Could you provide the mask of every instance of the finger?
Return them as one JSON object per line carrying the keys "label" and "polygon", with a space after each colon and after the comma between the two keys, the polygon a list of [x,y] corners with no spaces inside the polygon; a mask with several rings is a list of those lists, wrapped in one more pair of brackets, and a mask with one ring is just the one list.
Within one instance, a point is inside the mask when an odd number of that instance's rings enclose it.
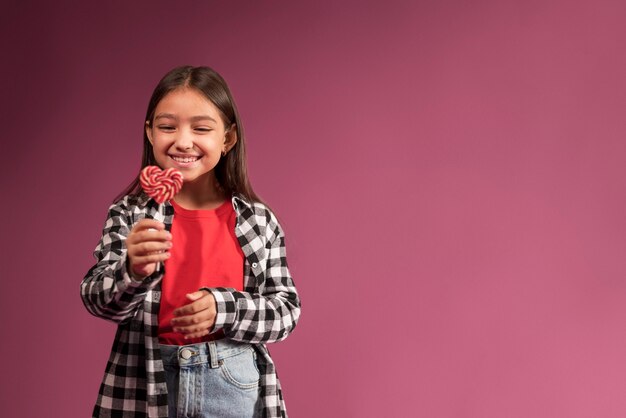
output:
{"label": "finger", "polygon": [[210,327],[206,329],[206,330],[194,333],[187,334],[183,334],[183,338],[187,340],[190,339],[203,337],[210,334],[211,327]]}
{"label": "finger", "polygon": [[133,267],[138,266],[160,262],[167,260],[172,254],[168,252],[163,252],[161,253],[154,253],[141,256],[136,256],[132,257],[132,263]]}
{"label": "finger", "polygon": [[195,338],[200,338],[210,334],[210,332],[208,330],[200,333],[188,334],[183,337],[185,340],[189,340]]}
{"label": "finger", "polygon": [[179,308],[174,309],[173,313],[175,317],[180,317],[192,315],[196,314],[196,313],[204,311],[208,306],[208,304],[203,304],[202,299]]}
{"label": "finger", "polygon": [[208,334],[210,330],[214,324],[214,320],[207,320],[200,323],[187,326],[183,326],[173,327],[173,331],[189,336],[191,334],[197,334],[204,333]]}
{"label": "finger", "polygon": [[207,309],[211,305],[211,301],[215,301],[213,297],[209,292],[205,291],[200,291],[205,295],[197,300],[188,304],[178,308],[173,311],[173,315],[177,317],[189,315],[192,315],[196,313]]}
{"label": "finger", "polygon": [[207,309],[191,315],[182,316],[173,318],[170,322],[172,327],[181,327],[194,326],[198,324],[208,320],[212,320],[215,316],[215,312]]}
{"label": "finger", "polygon": [[150,254],[155,253],[160,253],[169,250],[172,246],[171,242],[141,242],[143,243],[136,244],[128,251],[133,256],[141,256]]}
{"label": "finger", "polygon": [[137,222],[133,228],[134,231],[137,231],[151,229],[155,229],[159,231],[164,230],[165,230],[165,224],[156,220],[148,218],[144,218]]}
{"label": "finger", "polygon": [[162,242],[171,241],[172,236],[170,232],[164,230],[160,231],[152,230],[142,230],[138,232],[132,232],[129,236],[127,240],[127,244],[134,244],[142,242],[153,241]]}
{"label": "finger", "polygon": [[186,297],[191,301],[195,301],[207,294],[207,291],[205,290],[202,290],[186,294]]}
{"label": "finger", "polygon": [[183,334],[183,338],[186,340],[197,338],[200,338],[210,334],[210,329],[206,329],[206,330],[200,332],[187,334]]}

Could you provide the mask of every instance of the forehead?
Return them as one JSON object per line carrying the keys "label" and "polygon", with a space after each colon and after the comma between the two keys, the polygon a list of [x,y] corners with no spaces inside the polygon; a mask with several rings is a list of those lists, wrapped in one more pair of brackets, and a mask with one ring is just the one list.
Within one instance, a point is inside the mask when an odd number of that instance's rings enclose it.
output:
{"label": "forehead", "polygon": [[216,120],[221,118],[220,112],[215,105],[200,92],[194,89],[188,88],[180,88],[167,93],[157,105],[155,111],[155,118],[161,113],[166,113],[180,117],[209,116]]}

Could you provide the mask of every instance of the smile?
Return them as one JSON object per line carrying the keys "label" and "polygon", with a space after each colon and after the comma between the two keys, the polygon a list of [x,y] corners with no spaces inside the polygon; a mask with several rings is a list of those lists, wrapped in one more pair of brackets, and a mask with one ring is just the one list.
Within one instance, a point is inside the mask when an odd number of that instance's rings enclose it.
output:
{"label": "smile", "polygon": [[191,163],[196,161],[200,159],[200,157],[196,156],[184,156],[186,157],[170,155],[170,159],[171,158],[175,161],[181,163]]}

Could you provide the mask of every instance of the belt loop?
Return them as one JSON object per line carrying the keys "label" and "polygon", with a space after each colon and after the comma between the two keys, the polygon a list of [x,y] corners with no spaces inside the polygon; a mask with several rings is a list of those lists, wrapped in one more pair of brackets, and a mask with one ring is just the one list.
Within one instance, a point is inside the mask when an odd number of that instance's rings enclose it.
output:
{"label": "belt loop", "polygon": [[208,344],[210,361],[210,367],[214,369],[215,368],[219,367],[217,355],[217,350],[216,346],[215,341],[211,341],[206,344]]}

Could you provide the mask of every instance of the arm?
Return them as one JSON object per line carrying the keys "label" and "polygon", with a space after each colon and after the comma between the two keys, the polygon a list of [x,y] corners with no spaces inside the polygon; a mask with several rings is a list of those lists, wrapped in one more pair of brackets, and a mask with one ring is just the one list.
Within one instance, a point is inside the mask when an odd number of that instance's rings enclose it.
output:
{"label": "arm", "polygon": [[89,271],[81,283],[81,297],[86,308],[92,315],[118,323],[122,323],[133,317],[137,309],[144,299],[147,292],[156,286],[161,279],[161,275],[157,272],[141,281],[134,280],[129,274],[127,253],[125,241],[130,232],[130,219],[126,205],[122,201],[110,207],[101,239],[93,254],[97,262]]}
{"label": "arm", "polygon": [[268,240],[269,245],[265,281],[260,293],[239,292],[233,289],[221,288],[208,289],[215,299],[217,312],[215,320],[214,330],[223,328],[226,336],[234,340],[255,343],[269,343],[285,339],[296,325],[301,311],[300,300],[287,265],[284,234],[274,215],[270,213],[270,219],[267,226],[267,230],[271,235]]}
{"label": "arm", "polygon": [[238,291],[232,288],[203,288],[186,296],[192,302],[175,310],[172,325],[175,331],[184,334],[186,338],[198,338],[223,328],[226,336],[234,340],[253,343],[269,343],[285,339],[294,328],[300,315],[300,301],[287,266],[283,232],[272,214],[266,227],[268,235],[266,248],[267,260],[263,283],[259,291],[254,293]]}

